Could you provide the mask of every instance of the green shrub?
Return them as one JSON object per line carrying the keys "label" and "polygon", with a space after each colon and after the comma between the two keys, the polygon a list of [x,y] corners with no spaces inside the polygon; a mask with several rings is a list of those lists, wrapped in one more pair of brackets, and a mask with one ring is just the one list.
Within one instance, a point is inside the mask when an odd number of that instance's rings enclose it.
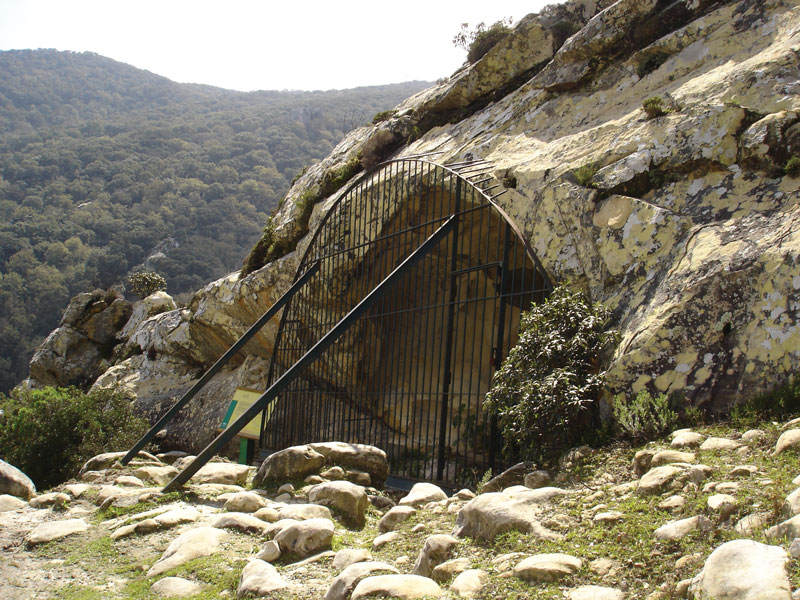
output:
{"label": "green shrub", "polygon": [[509,26],[512,21],[511,17],[499,20],[487,28],[484,22],[479,23],[474,29],[470,30],[468,23],[462,23],[460,32],[455,35],[453,39],[454,46],[464,49],[468,52],[467,59],[469,63],[474,63],[481,59],[485,54],[501,40],[509,34],[511,30]]}
{"label": "green shrub", "polygon": [[665,115],[669,112],[668,108],[664,106],[662,97],[655,96],[643,101],[642,108],[650,119],[656,118]]}
{"label": "green shrub", "polygon": [[46,489],[74,476],[85,461],[102,452],[124,450],[133,445],[147,430],[148,422],[133,413],[130,400],[122,393],[112,390],[97,390],[86,394],[75,388],[48,388],[38,390],[16,390],[9,396],[0,395],[0,457],[22,470],[33,480],[39,489]]}
{"label": "green shrub", "polygon": [[591,181],[593,177],[599,169],[599,165],[595,162],[592,162],[577,168],[572,171],[579,185],[586,187],[591,187]]}
{"label": "green shrub", "polygon": [[796,154],[789,158],[784,168],[785,174],[789,176],[794,178],[800,176],[800,155]]}
{"label": "green shrub", "polygon": [[625,438],[635,440],[648,440],[656,438],[674,429],[678,422],[678,414],[670,408],[670,403],[666,394],[661,394],[653,398],[647,391],[643,390],[630,400],[624,396],[617,396],[614,401],[613,412],[616,429],[619,436]]}
{"label": "green shrub", "polygon": [[391,118],[397,114],[397,110],[391,109],[389,110],[381,111],[374,115],[372,122],[373,124],[377,124],[381,122],[385,121]]}
{"label": "green shrub", "polygon": [[128,278],[128,284],[132,293],[136,294],[141,298],[145,298],[154,293],[161,290],[166,290],[168,284],[163,276],[151,271],[139,271],[131,274]]}
{"label": "green shrub", "polygon": [[596,437],[598,423],[594,408],[599,393],[604,383],[605,372],[599,368],[601,354],[617,337],[615,332],[608,330],[609,310],[599,303],[592,304],[582,293],[572,293],[563,287],[555,289],[547,301],[522,314],[519,340],[495,376],[484,406],[488,411],[496,413],[505,444],[505,453],[527,460],[543,461],[551,458],[561,450]]}
{"label": "green shrub", "polygon": [[755,395],[744,401],[735,404],[731,407],[730,414],[732,424],[736,427],[752,427],[763,421],[772,420],[783,421],[800,413],[800,377],[794,377],[786,383],[768,392]]}

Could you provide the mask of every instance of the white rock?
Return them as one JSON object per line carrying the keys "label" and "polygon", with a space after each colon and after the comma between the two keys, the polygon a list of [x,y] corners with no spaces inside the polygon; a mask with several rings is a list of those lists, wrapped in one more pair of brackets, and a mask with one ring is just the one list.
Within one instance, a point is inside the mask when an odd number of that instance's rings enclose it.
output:
{"label": "white rock", "polygon": [[0,494],[5,494],[15,496],[27,500],[36,495],[36,489],[34,484],[31,479],[16,467],[0,459]]}
{"label": "white rock", "polygon": [[379,573],[387,573],[398,574],[398,570],[394,567],[384,562],[357,562],[346,567],[338,576],[334,578],[325,595],[323,600],[347,600],[350,596],[357,584],[366,577]]}
{"label": "white rock", "polygon": [[2,494],[4,495],[0,495],[0,512],[4,512],[13,510],[17,510],[28,506],[28,503],[18,497],[6,494]]}
{"label": "white rock", "polygon": [[701,434],[686,430],[688,431],[683,431],[674,436],[670,444],[673,448],[683,448],[688,447],[693,448],[699,446],[706,438]]}
{"label": "white rock", "polygon": [[650,464],[651,469],[656,467],[674,463],[694,463],[696,459],[695,454],[690,452],[683,452],[675,450],[664,450],[656,453],[652,458]]}
{"label": "white rock", "polygon": [[777,440],[774,450],[775,454],[779,454],[789,449],[792,449],[800,446],[800,429],[790,429],[790,430],[783,432]]}
{"label": "white rock", "polygon": [[282,553],[290,553],[305,557],[330,547],[334,532],[334,525],[331,520],[322,518],[314,518],[298,522],[282,530],[274,537],[280,548]]}
{"label": "white rock", "polygon": [[392,542],[401,537],[401,533],[396,531],[392,531],[380,535],[374,538],[372,545],[373,550],[379,549],[385,545]]}
{"label": "white rock", "polygon": [[235,464],[231,463],[207,463],[194,475],[190,478],[190,483],[195,484],[217,484],[245,486],[250,475],[255,472],[254,468],[248,465]]}
{"label": "white rock", "polygon": [[280,547],[276,541],[272,540],[266,542],[262,548],[256,556],[256,558],[267,562],[272,563],[280,557],[281,553]]}
{"label": "white rock", "polygon": [[433,502],[448,499],[443,490],[434,484],[423,482],[414,484],[408,494],[399,501],[399,505],[404,506],[409,506],[417,508],[429,502]]}
{"label": "white rock", "polygon": [[742,434],[742,441],[749,444],[756,442],[766,437],[766,433],[762,430],[758,429],[751,429]]}
{"label": "white rock", "polygon": [[458,596],[464,598],[473,598],[479,594],[488,581],[488,573],[481,569],[469,569],[459,574],[454,580],[450,586],[450,590]]}
{"label": "white rock", "polygon": [[425,577],[430,577],[434,567],[448,560],[452,551],[458,543],[457,539],[449,535],[443,534],[438,534],[427,537],[414,566],[413,573]]}
{"label": "white rock", "polygon": [[220,529],[233,529],[244,533],[255,534],[264,534],[267,530],[269,526],[267,523],[251,514],[247,513],[230,512],[219,515],[211,524],[212,527]]}
{"label": "white rock", "polygon": [[583,561],[570,555],[558,553],[550,553],[548,554],[538,554],[525,559],[514,567],[514,576],[532,582],[552,582],[574,574],[581,568]]}
{"label": "white rock", "polygon": [[655,539],[663,541],[680,539],[695,529],[711,529],[711,523],[706,517],[699,515],[683,519],[670,522],[656,529],[653,535]]}
{"label": "white rock", "polygon": [[196,595],[202,592],[205,586],[201,584],[182,578],[176,577],[166,577],[154,583],[150,589],[151,593],[155,594],[162,597],[173,598],[178,598]]}
{"label": "white rock", "polygon": [[25,540],[28,545],[33,545],[50,542],[59,539],[78,533],[86,532],[90,526],[82,519],[68,519],[70,520],[52,521],[43,523],[35,527],[27,536]]}
{"label": "white rock", "polygon": [[232,494],[225,502],[223,510],[234,512],[253,513],[266,506],[266,500],[261,496],[255,493],[244,491]]}
{"label": "white rock", "polygon": [[438,583],[443,583],[450,579],[455,575],[467,570],[471,566],[471,562],[469,558],[464,557],[448,560],[435,566],[431,572],[431,578]]}
{"label": "white rock", "polygon": [[707,507],[713,512],[719,514],[721,518],[726,519],[736,510],[737,504],[736,498],[727,494],[714,494],[707,499]]}
{"label": "white rock", "polygon": [[29,503],[31,507],[38,509],[52,507],[63,507],[69,502],[70,498],[67,494],[56,492],[45,494],[43,494],[30,499]]}
{"label": "white rock", "polygon": [[280,590],[286,589],[288,585],[273,565],[262,560],[252,558],[242,571],[237,589],[237,596],[240,598],[248,594],[253,595],[258,597],[267,595]]}
{"label": "white rock", "polygon": [[289,519],[302,520],[318,518],[327,519],[332,518],[330,509],[325,506],[314,504],[293,504],[278,508],[278,519]]}
{"label": "white rock", "polygon": [[410,600],[428,597],[439,598],[443,592],[436,582],[428,578],[414,575],[393,574],[395,575],[382,575],[365,578],[358,583],[351,596],[351,600],[357,600],[381,595],[400,600]]}
{"label": "white rock", "polygon": [[624,600],[625,594],[619,589],[601,586],[591,585],[585,585],[573,589],[567,592],[567,598],[570,600]]}
{"label": "white rock", "polygon": [[229,535],[226,531],[212,527],[199,527],[187,531],[171,542],[160,558],[147,572],[147,577],[154,577],[196,558],[212,555],[221,550],[221,544]]}
{"label": "white rock", "polygon": [[694,579],[690,587],[690,593],[698,600],[787,600],[791,598],[790,586],[786,568],[788,557],[785,551],[779,547],[766,545],[750,540],[735,540],[723,544],[713,551],[707,560],[703,569]]}
{"label": "white rock", "polygon": [[638,494],[645,495],[659,494],[671,486],[675,480],[686,473],[687,468],[673,465],[667,465],[654,468],[648,471],[641,479],[636,489]]}
{"label": "white rock", "polygon": [[333,481],[316,485],[309,491],[308,496],[310,502],[329,507],[339,511],[348,524],[359,528],[365,525],[365,515],[368,504],[367,494],[363,487],[347,481]]}
{"label": "white rock", "polygon": [[395,506],[388,511],[380,520],[378,526],[379,531],[382,532],[393,531],[403,522],[417,512],[412,506]]}
{"label": "white rock", "polygon": [[720,437],[708,437],[700,446],[701,450],[711,451],[716,450],[724,451],[735,450],[742,446],[742,444],[732,439]]}
{"label": "white rock", "polygon": [[368,550],[360,548],[346,548],[337,552],[334,558],[332,565],[335,571],[340,571],[353,564],[363,562],[372,561],[372,556]]}
{"label": "white rock", "polygon": [[764,528],[771,521],[771,513],[763,512],[748,515],[739,520],[734,527],[734,530],[740,535],[749,537],[754,535],[758,531]]}

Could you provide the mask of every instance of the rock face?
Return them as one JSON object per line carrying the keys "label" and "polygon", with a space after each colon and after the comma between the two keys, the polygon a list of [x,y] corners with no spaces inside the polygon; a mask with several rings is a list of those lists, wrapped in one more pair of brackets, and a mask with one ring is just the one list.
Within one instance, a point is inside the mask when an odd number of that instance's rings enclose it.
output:
{"label": "rock face", "polygon": [[[51,335],[32,361],[31,378],[35,384],[79,382],[103,386],[119,383],[137,395],[140,405],[153,418],[196,377],[199,365],[208,366],[289,287],[301,252],[333,203],[321,198],[309,220],[302,219],[304,193],[319,191],[324,177],[383,135],[385,155],[407,156],[436,151],[436,162],[460,161],[472,156],[492,162],[494,177],[509,188],[496,202],[517,225],[553,282],[569,282],[614,309],[613,324],[622,337],[609,364],[613,393],[677,393],[715,410],[786,381],[800,366],[800,337],[797,268],[800,257],[799,179],[785,174],[783,168],[797,148],[800,109],[795,56],[798,9],[791,1],[669,2],[622,0],[573,2],[527,17],[480,61],[403,103],[388,121],[352,132],[329,156],[297,180],[273,220],[276,241],[297,250],[242,278],[234,273],[200,289],[187,309],[167,311],[144,320],[124,341],[125,353],[104,358],[96,343],[126,318],[124,306],[104,305],[95,316],[115,324],[109,329],[84,320],[98,302],[86,296],[70,305],[61,328]],[[220,402],[238,385],[257,385],[264,380],[278,324],[274,320],[247,346],[248,360],[219,374],[215,382],[168,431],[168,438],[193,450],[209,441],[224,409]],[[642,109],[643,101],[657,95],[669,112],[651,118]]]}

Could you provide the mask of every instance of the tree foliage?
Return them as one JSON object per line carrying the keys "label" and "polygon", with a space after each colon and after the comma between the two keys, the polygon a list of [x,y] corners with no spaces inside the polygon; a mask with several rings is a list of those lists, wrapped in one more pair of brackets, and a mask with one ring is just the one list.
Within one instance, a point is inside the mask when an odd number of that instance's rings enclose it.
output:
{"label": "tree foliage", "polygon": [[39,390],[16,390],[9,396],[0,395],[0,457],[25,472],[40,489],[46,489],[76,475],[82,464],[91,457],[110,450],[124,450],[133,445],[147,430],[148,422],[133,413],[130,400],[122,393],[112,390],[98,390],[85,394],[76,388],[46,388]]}
{"label": "tree foliage", "polygon": [[512,18],[508,17],[498,21],[487,27],[484,22],[480,22],[472,29],[469,28],[469,23],[462,23],[460,31],[453,37],[453,46],[467,50],[467,59],[469,63],[474,63],[481,59],[484,55],[502,39],[508,35],[511,31],[510,26],[512,22]]}
{"label": "tree foliage", "polygon": [[263,225],[299,169],[327,155],[350,127],[367,123],[369,115],[392,106],[426,85],[422,82],[324,92],[236,92],[209,87],[177,83],[94,54],[41,50],[0,52],[0,393],[24,379],[33,350],[56,325],[70,297],[80,292],[113,286],[137,270],[153,271],[166,279],[172,294],[192,291],[237,268],[260,236]]}
{"label": "tree foliage", "polygon": [[616,334],[608,329],[609,311],[600,303],[592,304],[582,293],[572,293],[564,286],[555,289],[547,300],[522,314],[519,339],[495,376],[485,404],[486,409],[497,414],[507,453],[529,460],[540,461],[550,458],[557,452],[584,440],[593,432],[594,420],[591,410],[604,383],[605,372],[599,367],[601,355],[616,338]]}
{"label": "tree foliage", "polygon": [[166,280],[160,275],[151,271],[141,271],[131,274],[127,279],[131,292],[137,295],[141,298],[145,298],[158,291],[166,290],[167,286]]}

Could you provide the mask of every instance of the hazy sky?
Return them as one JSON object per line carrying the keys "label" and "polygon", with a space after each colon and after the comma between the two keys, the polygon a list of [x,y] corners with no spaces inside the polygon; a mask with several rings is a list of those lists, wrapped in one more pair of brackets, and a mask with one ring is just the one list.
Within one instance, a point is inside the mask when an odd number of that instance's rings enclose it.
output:
{"label": "hazy sky", "polygon": [[465,52],[452,46],[452,39],[462,23],[492,22],[510,15],[515,21],[547,4],[547,0],[450,1],[404,0],[396,2],[333,0],[327,1],[203,0],[0,0],[0,50],[38,48],[94,52],[181,82],[201,83],[245,91],[260,89],[332,89],[415,80],[433,80],[450,74],[464,62]]}

